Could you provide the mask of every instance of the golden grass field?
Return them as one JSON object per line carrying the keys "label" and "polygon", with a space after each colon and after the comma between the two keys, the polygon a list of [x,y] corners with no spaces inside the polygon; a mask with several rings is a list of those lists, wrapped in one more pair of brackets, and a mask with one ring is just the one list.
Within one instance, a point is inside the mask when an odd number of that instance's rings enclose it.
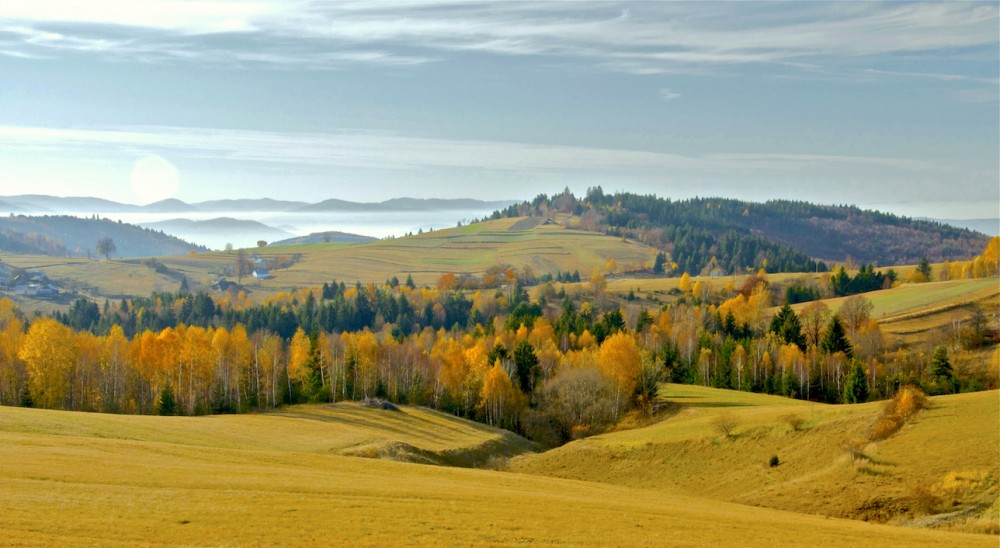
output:
{"label": "golden grass field", "polygon": [[[434,286],[443,273],[480,275],[491,266],[507,263],[519,271],[527,265],[538,275],[550,272],[579,270],[584,278],[613,258],[621,268],[629,266],[641,267],[652,262],[656,252],[649,246],[596,233],[569,229],[553,224],[543,224],[540,218],[494,220],[407,237],[360,244],[310,244],[246,250],[264,257],[301,257],[291,268],[271,271],[274,277],[268,280],[242,279],[253,299],[258,300],[281,291],[304,288],[315,288],[334,280],[352,284],[356,281],[380,283],[396,275],[403,282],[409,274],[417,284]],[[234,264],[236,253],[209,252],[158,258],[173,274],[164,276],[135,260],[56,259],[36,256],[3,254],[0,260],[17,267],[43,271],[52,279],[96,297],[121,294],[147,296],[153,291],[175,291],[182,275],[192,282],[206,287],[215,282],[224,266]]]}
{"label": "golden grass field", "polygon": [[[853,405],[828,405],[770,396],[671,383],[662,387],[660,397],[672,403],[676,415],[646,428],[609,433],[574,442],[548,452],[515,458],[510,468],[519,472],[601,482],[659,492],[667,496],[681,494],[805,513],[908,525],[926,524],[966,531],[1000,533],[999,479],[1000,463],[1000,394],[995,391],[931,398],[931,405],[893,437],[879,443],[868,443],[867,434],[881,408],[882,402]],[[729,413],[736,419],[735,435],[728,439],[713,427],[718,416]],[[803,418],[805,427],[796,432],[789,423],[788,416]],[[864,456],[852,455],[846,448],[860,442]],[[772,468],[767,464],[772,455],[778,456],[781,465]]]}
{"label": "golden grass field", "polygon": [[[404,408],[397,412],[340,404],[333,406],[295,406],[279,412],[254,415],[199,417],[148,417],[104,415],[0,407],[0,527],[5,545],[130,545],[141,544],[238,545],[257,544],[466,545],[470,544],[653,545],[703,546],[725,544],[772,545],[996,545],[996,537],[872,524],[731,503],[709,497],[613,484],[599,474],[591,481],[343,456],[345,449],[369,443],[401,443],[434,453],[475,451],[492,442],[514,454],[532,449],[516,437],[430,411]],[[664,429],[664,425],[600,437],[591,442],[607,447],[615,436],[631,436],[626,446]],[[772,406],[770,398],[749,421],[764,420],[773,409],[799,408],[794,404]],[[518,469],[543,456],[521,458]],[[689,424],[680,416],[665,421]],[[646,467],[668,470],[655,461]]]}

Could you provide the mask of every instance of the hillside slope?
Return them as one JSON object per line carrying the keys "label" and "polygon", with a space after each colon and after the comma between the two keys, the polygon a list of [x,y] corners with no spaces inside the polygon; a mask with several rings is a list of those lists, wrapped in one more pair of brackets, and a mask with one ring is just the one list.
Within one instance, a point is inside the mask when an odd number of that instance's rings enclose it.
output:
{"label": "hillside slope", "polygon": [[[491,266],[506,264],[520,271],[527,265],[538,275],[557,271],[570,272],[577,270],[585,277],[595,268],[603,268],[611,258],[621,267],[650,263],[654,253],[649,246],[600,234],[566,229],[557,225],[543,224],[540,218],[496,220],[406,237],[354,244],[329,243],[266,247],[256,251],[262,256],[294,256],[296,260],[290,268],[271,271],[272,279],[249,282],[255,297],[294,288],[317,287],[332,280],[348,282],[380,283],[394,276],[402,280],[411,275],[417,284],[435,286],[443,273],[480,275]],[[192,279],[210,285],[212,274],[233,261],[233,255],[224,253],[206,253],[191,257],[165,257],[162,262]]]}
{"label": "hillside slope", "polygon": [[[288,268],[272,269],[270,279],[260,280],[244,277],[243,286],[256,301],[279,292],[311,287],[317,288],[333,280],[346,282],[381,283],[396,275],[401,281],[410,275],[417,284],[435,287],[442,273],[480,276],[490,267],[506,264],[521,272],[526,265],[537,274],[578,271],[587,278],[594,268],[604,268],[611,258],[622,268],[649,264],[655,252],[646,245],[600,234],[566,229],[557,225],[542,224],[543,218],[497,220],[401,238],[354,244],[326,243],[254,248],[253,253],[265,259],[289,264]],[[182,276],[186,277],[193,288],[209,288],[234,264],[238,254],[223,251],[161,257],[157,259],[171,276],[164,276],[139,263],[129,264],[124,261],[87,261],[83,259],[67,259],[56,262],[29,255],[5,255],[4,262],[12,266],[41,271],[65,286],[83,288],[94,297],[131,295],[148,296],[151,291],[175,291]]]}
{"label": "hillside slope", "polygon": [[[351,427],[383,429],[388,437],[422,438],[447,434],[447,424],[424,428],[420,417],[409,417],[396,425],[307,407],[290,409],[291,416],[277,414],[190,418],[121,416],[0,408],[0,514],[4,543],[62,545],[127,544],[390,544],[399,545],[529,544],[610,545],[633,544],[713,545],[738,543],[750,545],[800,544],[821,545],[996,545],[993,537],[888,527],[745,506],[680,495],[666,497],[654,491],[526,475],[344,457],[323,449],[330,438],[337,447]],[[401,427],[418,427],[414,433],[400,432]],[[449,428],[465,429],[456,421]]]}
{"label": "hillside slope", "polygon": [[810,259],[839,263],[849,257],[858,262],[874,262],[880,265],[916,264],[924,255],[935,263],[947,260],[967,260],[981,251],[988,240],[984,234],[935,222],[919,220],[848,206],[825,205],[779,200],[757,203],[721,198],[697,198],[678,201],[623,192],[606,194],[599,187],[590,189],[586,196],[579,199],[567,192],[548,198],[542,195],[533,200],[494,213],[494,218],[538,214],[553,211],[575,214],[583,228],[627,235],[668,251],[680,271],[693,275],[709,269],[709,263],[717,264],[727,272],[741,272],[746,268],[757,269],[766,262],[768,272],[815,272],[816,266]]}
{"label": "hillside slope", "polygon": [[88,251],[96,257],[95,245],[98,239],[106,236],[112,238],[117,249],[112,257],[143,257],[165,255],[177,255],[207,249],[163,233],[129,224],[111,221],[107,219],[81,218],[69,216],[0,216],[0,232],[13,231],[23,234],[34,233],[62,243],[66,252],[74,256],[88,256]]}
{"label": "hillside slope", "polygon": [[392,409],[367,407],[359,403],[344,402],[324,405],[294,405],[270,412],[242,416],[230,415],[161,418],[146,416],[80,414],[20,408],[5,408],[0,415],[0,432],[44,431],[57,436],[111,438],[141,442],[164,441],[164,431],[170,431],[170,443],[220,449],[236,449],[250,447],[260,450],[314,452],[458,466],[482,466],[490,457],[507,457],[534,450],[534,444],[515,434],[424,408],[402,406]]}
{"label": "hillside slope", "polygon": [[[880,411],[881,403],[830,406],[776,397],[685,385],[663,385],[660,397],[675,404],[675,415],[650,427],[601,435],[581,440],[542,454],[520,457],[511,462],[514,471],[567,478],[592,480],[668,493],[695,494],[725,501],[831,516],[901,524],[946,526],[997,533],[999,516],[997,472],[1000,467],[1000,409],[997,391],[931,398],[931,406],[894,436],[880,443],[865,443],[869,429]],[[719,416],[729,413],[736,420],[735,435],[727,439],[714,428]],[[789,416],[799,416],[805,425],[798,431],[789,426]],[[861,455],[846,450],[860,441]],[[769,467],[770,457],[777,456],[781,465]]]}

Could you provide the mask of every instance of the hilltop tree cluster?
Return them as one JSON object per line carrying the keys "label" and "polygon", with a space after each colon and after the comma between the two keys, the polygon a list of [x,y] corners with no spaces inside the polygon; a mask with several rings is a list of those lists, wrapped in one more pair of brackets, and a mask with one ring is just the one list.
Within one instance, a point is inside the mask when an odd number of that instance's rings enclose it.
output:
{"label": "hilltop tree cluster", "polygon": [[731,274],[765,266],[767,272],[814,272],[827,270],[824,262],[811,260],[809,256],[840,260],[850,257],[866,262],[880,261],[884,264],[914,264],[923,256],[939,261],[971,256],[985,244],[986,238],[980,234],[938,223],[911,219],[850,206],[826,206],[783,200],[754,203],[722,198],[698,198],[676,201],[659,197],[621,192],[607,194],[599,187],[588,189],[584,198],[577,198],[568,189],[551,197],[541,194],[531,201],[512,205],[493,214],[493,218],[529,215],[546,216],[559,213],[573,215],[567,226],[631,238],[663,250],[672,259],[665,264],[677,267],[664,270],[666,274],[710,274],[715,266]]}

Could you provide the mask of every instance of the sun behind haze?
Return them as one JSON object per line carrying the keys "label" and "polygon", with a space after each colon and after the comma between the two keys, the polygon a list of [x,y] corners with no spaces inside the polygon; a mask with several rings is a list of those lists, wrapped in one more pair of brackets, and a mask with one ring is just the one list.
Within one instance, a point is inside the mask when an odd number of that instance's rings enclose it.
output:
{"label": "sun behind haze", "polygon": [[130,176],[130,184],[136,199],[141,204],[148,204],[174,197],[179,189],[179,180],[178,171],[174,165],[164,158],[158,155],[148,155],[135,160]]}

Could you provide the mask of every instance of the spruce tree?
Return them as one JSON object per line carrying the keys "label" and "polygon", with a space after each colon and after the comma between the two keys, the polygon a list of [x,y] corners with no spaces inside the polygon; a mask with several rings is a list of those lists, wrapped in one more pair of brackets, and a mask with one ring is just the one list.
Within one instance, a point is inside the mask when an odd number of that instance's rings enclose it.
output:
{"label": "spruce tree", "polygon": [[845,330],[838,316],[834,315],[830,320],[820,347],[823,352],[829,354],[833,354],[837,352],[842,352],[850,358],[853,354],[852,344],[848,341]]}
{"label": "spruce tree", "polygon": [[867,401],[869,393],[867,378],[865,371],[859,360],[853,360],[853,366],[845,382],[843,390],[843,401],[846,403],[862,403]]}
{"label": "spruce tree", "polygon": [[665,254],[661,251],[656,255],[652,271],[656,274],[662,274],[664,271],[664,263],[666,262],[666,258]]}
{"label": "spruce tree", "polygon": [[806,346],[806,339],[802,331],[801,323],[798,317],[787,302],[772,320],[769,329],[769,331],[778,335],[784,342],[797,345],[800,349],[805,350]]}
{"label": "spruce tree", "polygon": [[945,346],[941,345],[936,347],[931,363],[931,374],[935,380],[939,382],[944,391],[952,391],[957,392],[953,369]]}
{"label": "spruce tree", "polygon": [[932,360],[932,375],[935,377],[947,377],[949,378],[953,376],[953,369],[951,365],[946,346],[940,345],[936,347]]}
{"label": "spruce tree", "polygon": [[176,403],[172,389],[168,382],[162,389],[156,409],[157,414],[166,416],[167,415],[176,415]]}
{"label": "spruce tree", "polygon": [[932,268],[927,257],[922,257],[916,269],[916,271],[923,275],[925,281],[931,281]]}

